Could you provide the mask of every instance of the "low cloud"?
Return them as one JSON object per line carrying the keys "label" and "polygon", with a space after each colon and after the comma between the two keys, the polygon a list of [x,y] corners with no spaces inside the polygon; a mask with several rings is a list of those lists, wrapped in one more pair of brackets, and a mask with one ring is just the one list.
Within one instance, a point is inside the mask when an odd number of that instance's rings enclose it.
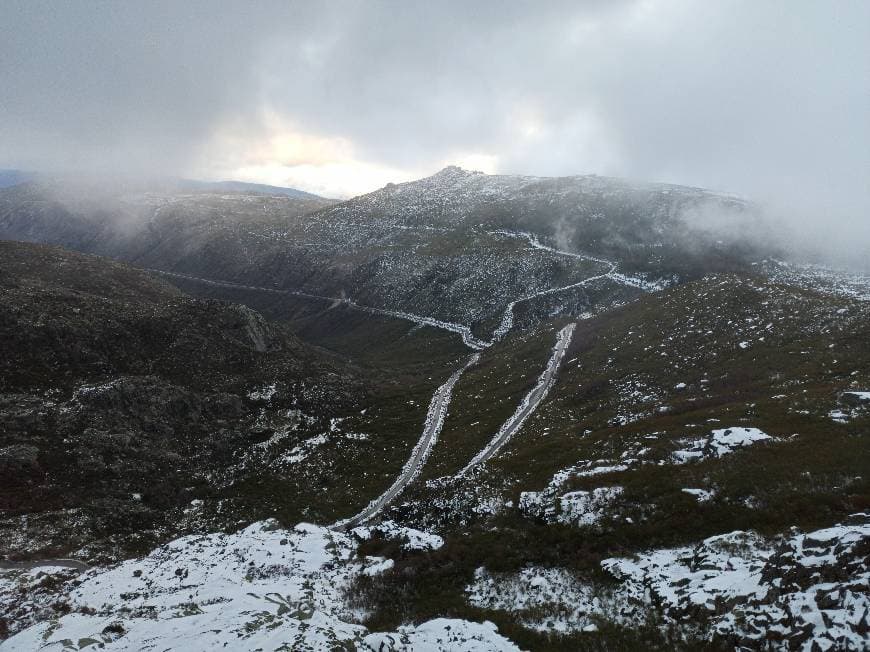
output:
{"label": "low cloud", "polygon": [[2,167],[244,179],[297,186],[327,195],[345,196],[433,172],[450,161],[492,172],[555,175],[595,173],[700,186],[749,195],[804,234],[827,234],[831,250],[870,249],[870,92],[870,4],[862,2],[623,0],[617,2],[459,3],[334,2],[326,3],[149,2],[133,3],[6,1],[0,23],[0,163]]}

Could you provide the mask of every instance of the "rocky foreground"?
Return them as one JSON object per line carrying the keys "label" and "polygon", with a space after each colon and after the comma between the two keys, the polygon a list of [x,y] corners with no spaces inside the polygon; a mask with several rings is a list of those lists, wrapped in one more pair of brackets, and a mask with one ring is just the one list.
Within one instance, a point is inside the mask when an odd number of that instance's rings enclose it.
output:
{"label": "rocky foreground", "polygon": [[[56,566],[4,570],[0,576],[0,605],[17,632],[0,645],[1,650],[80,649],[96,646],[106,650],[161,649],[359,650],[363,651],[434,650],[519,651],[492,623],[440,618],[388,632],[371,632],[360,623],[367,614],[351,606],[350,586],[361,575],[375,576],[393,567],[392,559],[359,554],[359,545],[373,536],[400,541],[406,549],[422,551],[442,546],[440,537],[391,524],[344,533],[305,523],[286,530],[273,521],[261,521],[233,534],[196,535],[179,538],[138,559],[126,561],[108,569],[77,570]],[[739,649],[826,650],[862,650],[868,645],[870,514],[857,514],[846,523],[808,533],[793,532],[773,540],[742,531],[711,537],[696,545],[605,560],[601,568],[613,578],[610,584],[583,583],[564,570],[530,567],[516,574],[494,574],[481,567],[466,590],[469,603],[477,607],[510,612],[532,629],[595,633],[604,622],[641,625],[652,619],[662,627],[682,629],[685,636],[729,642]]]}

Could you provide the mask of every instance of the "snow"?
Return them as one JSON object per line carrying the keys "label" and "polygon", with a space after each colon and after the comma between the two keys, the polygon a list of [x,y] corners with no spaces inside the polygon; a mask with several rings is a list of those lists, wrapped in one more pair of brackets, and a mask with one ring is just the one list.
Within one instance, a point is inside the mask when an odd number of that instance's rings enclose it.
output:
{"label": "snow", "polygon": [[438,618],[415,626],[402,626],[397,633],[382,633],[370,634],[363,639],[367,649],[374,652],[521,652],[519,648],[507,639],[497,633],[497,627],[492,622],[476,623],[456,619]]}
{"label": "snow", "polygon": [[305,460],[316,448],[325,444],[328,440],[328,433],[324,433],[310,438],[296,446],[280,458],[281,462],[292,463],[298,463]]}
{"label": "snow", "polygon": [[591,491],[575,491],[564,494],[558,499],[559,506],[558,521],[583,526],[596,524],[606,516],[612,504],[623,493],[623,488],[618,486],[596,488]]}
{"label": "snow", "polygon": [[388,539],[394,539],[405,540],[401,548],[410,551],[434,550],[443,546],[444,542],[443,538],[431,533],[408,527],[401,526],[391,520],[381,522],[375,526],[363,526],[352,529],[350,533],[362,540],[368,540],[376,534]]}
{"label": "snow", "polygon": [[828,415],[834,421],[840,423],[845,423],[854,418],[862,416],[870,406],[870,391],[854,391],[845,391],[840,394],[839,399],[840,406],[829,412]]}
{"label": "snow", "polygon": [[[125,562],[109,570],[87,572],[81,585],[71,591],[68,598],[75,610],[85,608],[96,610],[94,614],[73,613],[58,620],[55,627],[44,624],[22,632],[5,643],[2,650],[29,650],[68,639],[74,640],[91,639],[104,643],[107,649],[144,649],[159,639],[161,649],[214,650],[226,645],[273,649],[282,644],[324,651],[341,641],[357,639],[363,628],[340,619],[343,612],[342,592],[356,574],[382,559],[351,561],[355,546],[347,537],[313,525],[301,524],[291,531],[281,529],[272,521],[256,523],[237,533],[183,537],[157,549],[145,558]],[[106,627],[118,621],[126,633],[116,641],[107,640]]]}
{"label": "snow", "polygon": [[[651,616],[664,619],[660,627],[675,627],[685,635],[722,638],[739,649],[759,649],[771,643],[775,650],[865,650],[870,644],[865,623],[870,604],[867,588],[870,577],[864,554],[870,541],[870,514],[855,514],[846,522],[810,533],[794,533],[768,540],[752,532],[737,531],[710,537],[695,545],[644,552],[633,558],[608,558],[601,563],[602,569],[613,576],[618,583],[594,584],[579,580],[566,569],[527,567],[515,573],[495,574],[478,567],[473,582],[466,587],[467,599],[472,606],[508,612],[524,625],[540,631],[587,632],[590,625],[606,620],[625,626],[642,625]],[[698,613],[705,614],[703,627],[697,628]]]}
{"label": "snow", "polygon": [[[870,542],[870,519],[866,514],[853,517],[857,522],[790,537],[779,542],[766,540],[753,533],[739,531],[708,538],[697,546],[649,552],[632,559],[614,559],[602,561],[602,567],[622,581],[621,590],[630,602],[641,604],[660,603],[671,619],[700,608],[710,613],[712,630],[726,636],[735,634],[749,640],[764,641],[769,631],[797,632],[811,625],[812,635],[795,649],[865,649],[869,641],[861,625],[870,604],[866,589],[870,573],[862,557],[861,548]],[[845,576],[850,579],[834,583],[819,580]],[[800,574],[798,567],[812,569],[813,574]],[[635,618],[640,614],[627,611],[623,615]]]}
{"label": "snow", "polygon": [[578,477],[587,477],[624,471],[629,469],[629,465],[625,464],[617,464],[611,465],[597,466],[589,469],[577,471],[574,475]]}
{"label": "snow", "polygon": [[753,444],[759,441],[771,439],[768,435],[756,428],[732,427],[732,428],[713,430],[710,444],[715,452],[717,457],[733,452],[735,449],[745,447]]}
{"label": "snow", "polygon": [[676,450],[672,454],[672,459],[676,464],[681,464],[702,459],[709,456],[720,457],[727,455],[735,451],[752,445],[760,441],[771,440],[771,437],[759,429],[751,427],[734,427],[713,430],[710,437],[688,441],[683,440],[683,444],[688,443],[692,445],[687,449]]}
{"label": "snow", "polygon": [[220,649],[329,651],[337,649],[356,650],[471,650],[483,652],[511,652],[519,649],[499,634],[493,624],[438,619],[390,633],[369,633],[345,606],[345,592],[359,574],[375,575],[392,567],[392,561],[373,557],[359,558],[353,537],[318,526],[303,523],[288,531],[273,521],[261,521],[233,534],[190,535],[168,543],[140,559],[127,561],[109,569],[94,569],[81,574],[81,584],[71,583],[64,588],[71,613],[42,620],[1,643],[2,652],[93,647],[108,650],[143,649],[201,651]]}
{"label": "snow", "polygon": [[681,491],[695,497],[699,503],[706,502],[710,500],[715,496],[714,492],[698,488],[683,488]]}
{"label": "snow", "polygon": [[[580,630],[592,624],[590,618],[598,615],[601,611],[601,603],[593,587],[582,582],[565,569],[528,567],[513,574],[494,574],[482,567],[476,570],[473,583],[466,587],[466,599],[472,606],[485,609],[506,611],[519,616],[518,621],[527,628],[543,632],[570,632]],[[542,611],[546,612],[546,618],[534,614]]]}
{"label": "snow", "polygon": [[539,492],[524,492],[520,493],[519,510],[528,516],[536,518],[542,518],[548,522],[570,523],[576,525],[591,525],[600,521],[605,515],[607,510],[622,492],[622,487],[607,487],[597,488],[590,492],[570,492],[562,494],[561,489],[571,477],[593,477],[599,475],[628,471],[637,459],[627,459],[620,463],[601,464],[602,460],[581,463],[561,470],[554,475],[545,489]]}
{"label": "snow", "polygon": [[834,421],[838,423],[847,423],[852,414],[836,409],[829,412],[828,416]]}
{"label": "snow", "polygon": [[253,390],[248,393],[248,398],[254,401],[258,401],[269,402],[276,393],[276,382]]}

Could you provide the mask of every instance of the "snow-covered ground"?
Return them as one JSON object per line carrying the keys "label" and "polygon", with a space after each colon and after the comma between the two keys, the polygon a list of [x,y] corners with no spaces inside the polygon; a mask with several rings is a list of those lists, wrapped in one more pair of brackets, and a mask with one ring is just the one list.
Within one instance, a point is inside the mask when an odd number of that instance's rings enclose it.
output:
{"label": "snow-covered ground", "polygon": [[[493,624],[440,619],[401,628],[400,632],[372,633],[357,623],[363,614],[351,612],[345,605],[345,591],[359,574],[377,574],[393,566],[391,560],[358,557],[354,537],[317,526],[302,523],[290,531],[266,520],[233,534],[192,535],[170,542],[141,559],[127,561],[107,570],[90,570],[81,575],[81,581],[60,586],[53,595],[44,595],[31,611],[41,620],[1,643],[2,651],[106,649],[111,650],[183,650],[192,652],[218,649],[322,651],[472,650],[482,652],[513,652],[519,649],[499,634]],[[0,592],[5,597],[32,580],[33,571],[3,571]],[[66,604],[63,610],[52,610],[47,606],[54,600]]]}
{"label": "snow-covered ground", "polygon": [[489,622],[477,623],[455,619],[437,618],[417,626],[402,626],[396,633],[375,633],[364,637],[365,649],[378,652],[519,652],[519,648],[498,633],[496,626]]}
{"label": "snow-covered ground", "polygon": [[391,520],[385,520],[374,526],[361,526],[351,530],[351,534],[363,541],[371,539],[375,535],[388,539],[399,540],[403,542],[403,550],[432,550],[440,548],[444,543],[443,538],[438,535],[416,529],[402,526]]}
{"label": "snow-covered ground", "polygon": [[[621,486],[605,486],[586,491],[565,491],[565,486],[571,479],[625,472],[641,464],[651,464],[655,462],[643,458],[643,451],[638,451],[618,460],[586,460],[556,472],[543,490],[521,492],[519,508],[525,515],[547,521],[583,526],[595,525],[609,512],[622,493]],[[773,441],[772,437],[754,427],[735,427],[713,429],[709,436],[696,439],[682,439],[677,441],[682,447],[672,453],[670,459],[658,464],[684,464],[712,457],[718,458],[763,441]],[[714,493],[701,488],[688,488],[683,490],[702,502],[712,499]]]}
{"label": "snow-covered ground", "polygon": [[[870,514],[855,514],[845,523],[816,531],[766,539],[754,533],[738,531],[711,537],[696,545],[646,552],[634,558],[615,558],[602,561],[602,568],[617,580],[617,585],[600,586],[578,579],[564,568],[527,568],[513,574],[494,574],[481,567],[466,590],[468,601],[477,607],[509,611],[527,626],[543,631],[583,631],[603,619],[628,625],[643,623],[652,612],[665,618],[665,623],[681,628],[684,634],[712,638],[718,635],[744,649],[800,650],[806,652],[822,650],[867,650],[870,644],[866,622],[870,611],[870,572],[865,555],[870,541]],[[697,620],[700,613],[710,624],[699,631],[687,622]]]}
{"label": "snow-covered ground", "polygon": [[[603,611],[603,604],[594,587],[578,579],[567,570],[558,568],[526,568],[514,574],[494,574],[482,567],[476,570],[473,583],[466,588],[467,601],[475,607],[512,612],[524,626],[537,631],[567,632],[580,631],[592,624]],[[532,613],[546,611],[546,618],[535,617]]]}
{"label": "snow-covered ground", "polygon": [[836,422],[841,423],[845,423],[870,411],[870,391],[848,391],[840,393],[839,402],[839,406],[829,412],[829,417]]}
{"label": "snow-covered ground", "polygon": [[814,290],[840,297],[861,301],[870,301],[870,276],[859,274],[845,270],[820,265],[793,263],[782,261],[765,261],[764,269],[773,281]]}

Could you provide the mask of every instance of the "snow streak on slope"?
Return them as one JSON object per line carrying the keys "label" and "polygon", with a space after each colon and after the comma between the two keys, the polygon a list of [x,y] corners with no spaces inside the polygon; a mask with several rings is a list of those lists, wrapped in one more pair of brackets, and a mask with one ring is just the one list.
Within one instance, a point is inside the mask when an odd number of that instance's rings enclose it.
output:
{"label": "snow streak on slope", "polygon": [[490,443],[483,449],[460,471],[459,476],[464,475],[473,468],[485,462],[496,454],[522,426],[526,419],[534,413],[540,403],[546,396],[555,381],[557,371],[567,349],[570,344],[576,324],[572,323],[560,329],[550,360],[534,388],[527,394],[514,414],[502,426]]}
{"label": "snow streak on slope", "polygon": [[456,371],[435,393],[430,403],[422,435],[414,449],[410,458],[393,484],[380,496],[374,499],[367,507],[354,517],[336,523],[332,527],[336,529],[350,529],[371,519],[398,496],[419,474],[436,442],[446,416],[453,388],[463,373],[479,360],[480,354],[474,354],[463,367]]}

